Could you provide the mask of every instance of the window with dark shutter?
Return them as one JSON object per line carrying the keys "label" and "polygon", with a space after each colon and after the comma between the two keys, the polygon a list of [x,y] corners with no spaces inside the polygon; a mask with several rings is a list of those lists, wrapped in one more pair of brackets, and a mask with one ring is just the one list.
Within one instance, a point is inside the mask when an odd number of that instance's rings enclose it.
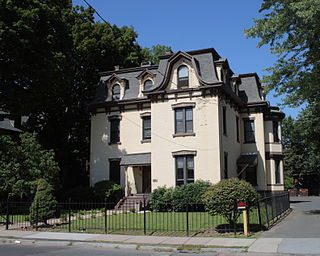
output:
{"label": "window with dark shutter", "polygon": [[185,155],[187,156],[177,156],[176,159],[176,184],[177,186],[190,183],[194,183],[194,156],[190,155]]}
{"label": "window with dark shutter", "polygon": [[113,144],[120,142],[120,119],[114,119],[110,120],[110,143]]}
{"label": "window with dark shutter", "polygon": [[192,133],[193,131],[193,111],[192,107],[188,108],[179,108],[175,109],[175,132],[176,134],[183,133]]}
{"label": "window with dark shutter", "polygon": [[244,119],[244,139],[245,143],[254,143],[255,141],[255,133],[254,120]]}

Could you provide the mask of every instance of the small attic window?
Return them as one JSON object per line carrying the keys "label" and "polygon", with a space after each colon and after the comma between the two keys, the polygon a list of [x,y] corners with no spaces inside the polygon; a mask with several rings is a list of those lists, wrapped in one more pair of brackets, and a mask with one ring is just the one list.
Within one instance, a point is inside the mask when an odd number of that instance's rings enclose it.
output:
{"label": "small attic window", "polygon": [[183,65],[178,68],[178,76],[177,87],[178,89],[185,88],[189,86],[189,70],[187,66]]}
{"label": "small attic window", "polygon": [[153,86],[153,82],[149,79],[145,81],[144,84],[144,90],[148,90]]}
{"label": "small attic window", "polygon": [[120,98],[120,86],[119,84],[115,84],[112,88],[112,100],[119,100]]}

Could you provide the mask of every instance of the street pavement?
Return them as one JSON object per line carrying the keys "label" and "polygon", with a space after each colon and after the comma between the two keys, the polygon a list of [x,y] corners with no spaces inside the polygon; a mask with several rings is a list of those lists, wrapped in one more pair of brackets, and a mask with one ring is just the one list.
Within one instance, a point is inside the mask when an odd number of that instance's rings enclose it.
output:
{"label": "street pavement", "polygon": [[[178,248],[194,248],[203,255],[210,252],[210,255],[277,255],[285,254],[304,255],[320,255],[320,197],[295,197],[291,198],[293,211],[283,220],[257,238],[228,238],[206,237],[177,237],[155,236],[139,236],[99,234],[72,233],[50,232],[40,232],[7,230],[0,230],[0,242],[4,243],[0,246],[0,255],[16,255],[14,254],[3,254],[2,245],[8,245],[5,249],[11,250],[10,244],[18,246],[29,245],[40,246],[46,243],[55,244],[65,247],[69,245],[73,247],[81,246],[102,247],[107,250],[118,248],[122,250],[127,250],[152,251],[153,253],[165,251],[169,251],[172,253],[167,255],[173,255],[181,252]],[[38,255],[50,255],[52,254],[40,254]],[[92,256],[101,254],[91,254]],[[75,254],[82,255],[80,252]],[[187,253],[193,253],[191,250]]]}

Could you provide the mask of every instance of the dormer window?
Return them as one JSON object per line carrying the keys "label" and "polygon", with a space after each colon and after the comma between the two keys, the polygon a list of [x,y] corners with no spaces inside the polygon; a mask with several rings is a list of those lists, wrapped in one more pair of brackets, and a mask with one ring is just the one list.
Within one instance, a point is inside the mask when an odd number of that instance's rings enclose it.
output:
{"label": "dormer window", "polygon": [[149,79],[145,81],[144,84],[144,90],[148,90],[153,86],[153,82]]}
{"label": "dormer window", "polygon": [[183,65],[178,68],[178,75],[177,88],[179,89],[189,87],[189,71],[187,66]]}
{"label": "dormer window", "polygon": [[112,88],[112,100],[119,100],[120,98],[120,86],[119,84],[115,84]]}

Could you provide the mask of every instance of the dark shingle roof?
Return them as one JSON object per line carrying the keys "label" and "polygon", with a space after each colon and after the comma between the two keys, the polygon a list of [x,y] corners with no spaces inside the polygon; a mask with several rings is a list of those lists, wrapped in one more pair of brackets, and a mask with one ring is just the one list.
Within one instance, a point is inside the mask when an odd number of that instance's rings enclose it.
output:
{"label": "dark shingle roof", "polygon": [[[155,80],[154,85],[146,92],[150,92],[162,89],[170,74],[172,66],[179,57],[184,57],[189,59],[194,67],[201,84],[206,85],[222,84],[218,79],[216,72],[215,64],[224,62],[227,67],[228,67],[230,76],[234,77],[234,75],[228,64],[227,60],[220,57],[213,48],[209,49],[205,49],[196,51],[184,52],[178,52],[174,54],[171,54],[160,57],[160,62],[158,66],[154,66],[131,68],[99,73],[101,74],[101,80],[97,88],[95,98],[91,104],[98,104],[105,103],[108,98],[106,86],[106,81],[114,76],[127,81],[127,85],[124,96],[122,100],[138,99],[139,89],[139,81],[137,77],[147,70],[155,75]],[[260,95],[259,88],[261,86],[257,75],[253,73],[254,74],[245,74],[237,76],[241,83],[239,89],[239,95],[240,99],[236,96],[240,102],[250,103],[263,101]],[[230,88],[229,93],[232,93],[231,86],[227,83],[226,87]]]}
{"label": "dark shingle roof", "polygon": [[142,153],[138,154],[128,154],[123,156],[121,160],[120,165],[126,166],[137,165],[147,165],[151,164],[151,153]]}

